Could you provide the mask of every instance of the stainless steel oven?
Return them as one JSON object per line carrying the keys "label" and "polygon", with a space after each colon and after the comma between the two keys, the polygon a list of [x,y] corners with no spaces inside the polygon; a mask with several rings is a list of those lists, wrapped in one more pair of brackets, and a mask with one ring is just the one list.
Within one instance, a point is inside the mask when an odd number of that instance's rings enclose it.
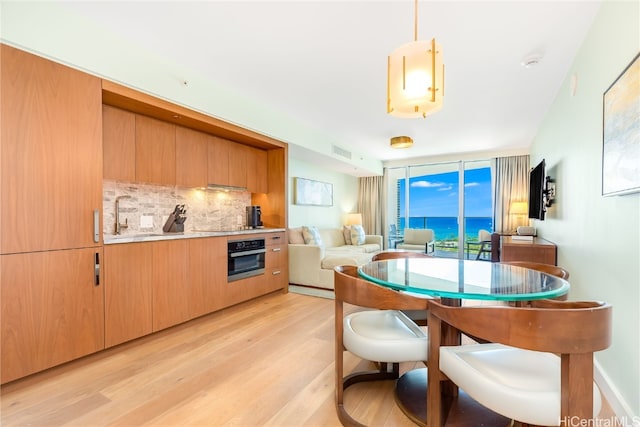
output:
{"label": "stainless steel oven", "polygon": [[228,281],[238,280],[258,275],[264,274],[265,270],[265,256],[266,252],[265,245],[265,239],[256,239],[228,241]]}

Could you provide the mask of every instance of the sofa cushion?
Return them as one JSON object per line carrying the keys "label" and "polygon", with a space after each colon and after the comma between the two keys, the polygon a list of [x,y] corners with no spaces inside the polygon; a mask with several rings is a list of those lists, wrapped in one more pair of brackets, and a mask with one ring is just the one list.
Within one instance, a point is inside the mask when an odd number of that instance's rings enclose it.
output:
{"label": "sofa cushion", "polygon": [[380,245],[371,243],[370,244],[356,245],[346,245],[324,249],[326,254],[337,253],[371,253],[380,251]]}
{"label": "sofa cushion", "polygon": [[302,234],[304,239],[304,243],[306,244],[322,246],[323,242],[319,232],[316,227],[312,227],[302,226]]}
{"label": "sofa cushion", "polygon": [[305,244],[304,239],[302,232],[302,227],[298,227],[300,228],[292,228],[288,230],[288,242],[291,244]]}
{"label": "sofa cushion", "polygon": [[351,227],[347,225],[346,224],[343,228],[343,237],[344,235],[345,244],[350,245],[352,244],[351,239]]}
{"label": "sofa cushion", "polygon": [[345,246],[345,241],[342,228],[330,228],[326,229],[318,229],[325,248],[328,248],[340,246]]}
{"label": "sofa cushion", "polygon": [[322,261],[321,269],[332,269],[338,266],[344,265],[348,265],[359,266],[367,263],[371,261],[373,254],[367,253],[355,253],[351,252],[347,253],[346,252],[342,255],[338,255],[334,253],[329,255],[326,255]]}
{"label": "sofa cushion", "polygon": [[364,244],[365,240],[365,233],[363,227],[360,225],[352,225],[351,228],[351,244],[354,245],[360,245]]}

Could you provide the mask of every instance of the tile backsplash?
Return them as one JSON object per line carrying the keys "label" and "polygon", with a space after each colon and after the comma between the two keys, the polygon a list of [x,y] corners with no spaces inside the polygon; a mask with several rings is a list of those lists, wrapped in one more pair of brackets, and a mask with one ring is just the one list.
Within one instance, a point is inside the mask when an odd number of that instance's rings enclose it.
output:
{"label": "tile backsplash", "polygon": [[[177,204],[185,204],[187,219],[185,223],[185,231],[204,230],[238,230],[246,225],[246,206],[251,205],[251,194],[248,192],[205,190],[147,184],[119,182],[108,180],[103,180],[103,232],[105,236],[115,234],[115,201],[118,196],[128,195],[132,197],[120,200],[120,223],[127,221],[128,227],[121,230],[122,235],[141,233],[161,232],[166,220]],[[153,216],[153,228],[141,228],[139,219],[143,216]]]}

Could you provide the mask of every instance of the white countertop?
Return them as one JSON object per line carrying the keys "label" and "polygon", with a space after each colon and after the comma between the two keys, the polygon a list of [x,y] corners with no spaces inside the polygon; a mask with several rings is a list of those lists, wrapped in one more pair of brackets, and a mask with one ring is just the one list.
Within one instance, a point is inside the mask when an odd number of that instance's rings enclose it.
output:
{"label": "white countertop", "polygon": [[142,242],[183,239],[213,237],[258,234],[267,233],[284,232],[286,228],[259,228],[255,229],[247,229],[232,231],[196,231],[177,233],[145,233],[114,235],[104,235],[104,245],[127,243]]}

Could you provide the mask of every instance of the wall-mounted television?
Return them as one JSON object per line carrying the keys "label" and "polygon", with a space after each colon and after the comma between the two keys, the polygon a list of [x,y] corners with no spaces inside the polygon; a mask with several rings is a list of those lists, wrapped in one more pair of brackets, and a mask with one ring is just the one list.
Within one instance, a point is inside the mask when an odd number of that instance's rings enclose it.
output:
{"label": "wall-mounted television", "polygon": [[531,169],[529,179],[529,218],[534,219],[544,220],[546,208],[545,204],[545,160],[543,159],[538,165]]}

